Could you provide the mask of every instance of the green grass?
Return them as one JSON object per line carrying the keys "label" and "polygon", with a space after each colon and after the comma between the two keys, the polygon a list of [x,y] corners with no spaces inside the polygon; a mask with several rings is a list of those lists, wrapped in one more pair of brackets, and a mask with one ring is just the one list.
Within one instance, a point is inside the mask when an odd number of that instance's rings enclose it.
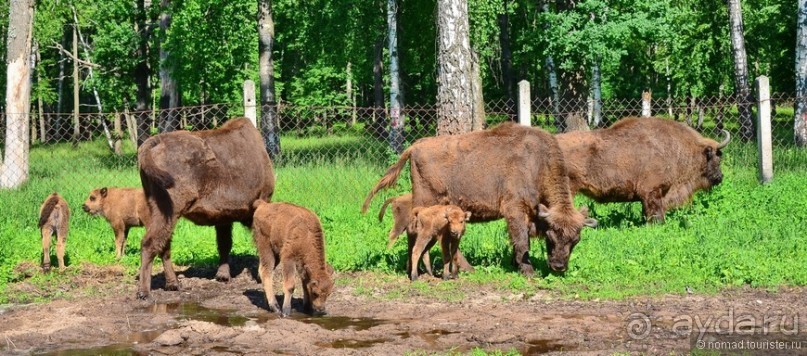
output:
{"label": "green grass", "polygon": [[[683,293],[686,285],[703,294],[742,285],[771,289],[784,285],[807,285],[807,199],[803,193],[807,182],[807,150],[777,146],[775,153],[775,179],[765,187],[757,183],[755,147],[736,141],[724,152],[724,183],[711,192],[698,192],[692,203],[669,213],[664,225],[644,225],[639,204],[595,204],[579,196],[576,205],[588,205],[601,225],[595,229],[586,229],[571,258],[568,271],[562,277],[548,273],[543,241],[532,239],[531,258],[541,277],[528,280],[511,268],[512,250],[503,221],[470,225],[460,247],[477,272],[460,276],[462,280],[531,295],[539,290],[551,290],[567,297],[592,298],[621,298],[638,294]],[[369,270],[403,275],[406,257],[405,238],[387,251],[387,234],[392,222],[389,211],[383,223],[377,222],[377,212],[384,198],[409,191],[408,175],[401,175],[399,186],[376,197],[367,216],[359,213],[362,200],[395,156],[388,153],[383,142],[347,133],[336,138],[324,139],[283,137],[284,160],[278,167],[275,200],[298,203],[311,209],[319,215],[325,232],[327,259],[339,271]],[[0,192],[0,304],[10,299],[5,287],[27,275],[14,269],[22,263],[40,265],[42,250],[36,222],[41,201],[54,190],[65,196],[73,210],[67,249],[67,263],[72,266],[85,262],[101,265],[121,264],[131,277],[139,267],[139,245],[144,229],[135,228],[131,231],[124,258],[119,262],[114,259],[114,238],[110,227],[103,219],[87,216],[80,207],[91,189],[104,186],[139,186],[133,147],[127,146],[122,157],[112,156],[101,140],[83,143],[77,148],[65,143],[31,148],[31,180],[18,190]],[[181,221],[174,234],[172,254],[174,264],[214,267],[218,260],[213,229]],[[233,254],[255,255],[249,231],[242,227],[235,227]],[[28,280],[43,286],[62,277],[58,274],[37,275]],[[463,294],[448,283],[441,292],[450,299],[463,298]],[[439,249],[432,250],[432,260],[440,263]],[[424,283],[410,288],[434,288]],[[390,292],[405,295],[406,290]]]}

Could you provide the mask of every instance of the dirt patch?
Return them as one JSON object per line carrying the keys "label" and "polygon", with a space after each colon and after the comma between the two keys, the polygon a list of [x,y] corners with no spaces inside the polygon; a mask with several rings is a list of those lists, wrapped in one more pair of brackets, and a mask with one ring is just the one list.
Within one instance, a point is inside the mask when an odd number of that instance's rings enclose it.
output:
{"label": "dirt patch", "polygon": [[[302,302],[299,289],[295,293],[292,316],[284,319],[268,312],[262,289],[250,269],[244,269],[227,284],[213,281],[214,269],[180,271],[182,291],[170,292],[162,289],[160,275],[156,276],[152,296],[146,301],[136,300],[136,282],[116,267],[91,267],[85,271],[72,274],[70,285],[74,286],[65,298],[41,304],[11,305],[0,307],[0,351],[11,354],[37,353],[67,355],[110,353],[126,354],[400,354],[413,351],[438,352],[465,352],[477,348],[534,354],[564,352],[599,354],[617,352],[642,352],[651,354],[690,351],[690,335],[702,331],[724,330],[781,333],[795,331],[807,351],[807,297],[804,288],[782,289],[776,293],[748,288],[727,291],[715,296],[691,294],[638,298],[621,301],[563,301],[548,292],[526,297],[476,284],[458,285],[460,297],[445,301],[411,287],[403,296],[389,298],[390,292],[410,283],[404,276],[381,276],[371,273],[338,273],[335,290],[326,304],[328,315],[312,316],[301,313]],[[434,279],[426,281],[431,289],[445,282]],[[9,287],[33,289],[23,281]],[[96,293],[86,293],[88,285]],[[363,280],[359,289],[354,281]]]}

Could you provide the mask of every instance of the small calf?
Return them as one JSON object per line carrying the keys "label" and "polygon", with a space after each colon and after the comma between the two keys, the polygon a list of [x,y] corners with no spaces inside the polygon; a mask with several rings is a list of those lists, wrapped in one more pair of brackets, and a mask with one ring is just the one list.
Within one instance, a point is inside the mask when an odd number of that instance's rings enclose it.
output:
{"label": "small calf", "polygon": [[65,245],[69,229],[70,210],[65,199],[61,197],[58,193],[54,192],[46,198],[40,208],[39,220],[38,225],[41,233],[43,253],[43,262],[42,267],[44,272],[50,271],[50,244],[52,235],[55,233],[57,237],[56,251],[60,270],[63,270],[65,266],[64,261]]}
{"label": "small calf", "polygon": [[[254,239],[259,257],[259,273],[269,307],[272,312],[281,312],[282,317],[289,316],[291,309],[291,300],[295,285],[295,271],[299,274],[303,287],[304,307],[306,312],[323,312],[325,303],[333,287],[332,275],[333,270],[325,261],[323,230],[317,216],[308,209],[288,203],[268,203],[259,199],[252,204],[255,209],[252,226]],[[278,306],[273,289],[273,270],[278,265],[282,266],[284,298],[282,312]]]}
{"label": "small calf", "polygon": [[[412,194],[408,193],[400,196],[389,198],[383,203],[378,215],[379,221],[383,220],[387,206],[391,204],[394,224],[389,233],[387,249],[391,248],[403,232],[406,230],[410,248],[416,238],[416,231],[409,229],[410,223],[412,219]],[[429,254],[424,252],[422,259],[426,273],[433,275]],[[407,274],[411,274],[411,262],[408,258],[406,268]]]}
{"label": "small calf", "polygon": [[[416,232],[416,239],[414,244],[410,242],[409,250],[410,266],[416,266],[418,261],[434,244],[436,240],[440,240],[444,266],[442,279],[456,278],[458,271],[458,248],[460,240],[465,230],[465,224],[470,218],[471,214],[454,205],[436,205],[428,207],[417,207],[412,210],[413,217],[410,228]],[[412,268],[410,272],[410,278],[413,282],[418,276],[417,268]]]}
{"label": "small calf", "polygon": [[127,188],[103,187],[103,188],[92,190],[82,207],[84,211],[94,216],[99,215],[103,216],[110,224],[115,234],[116,254],[116,258],[120,259],[124,252],[128,233],[131,227],[144,226],[149,216],[149,209],[146,201],[144,192],[142,188]]}

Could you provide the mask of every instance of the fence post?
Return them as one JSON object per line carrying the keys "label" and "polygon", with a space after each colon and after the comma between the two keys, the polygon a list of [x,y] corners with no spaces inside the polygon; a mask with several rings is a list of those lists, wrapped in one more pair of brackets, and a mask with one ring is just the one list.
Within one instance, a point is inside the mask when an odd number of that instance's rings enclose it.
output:
{"label": "fence post", "polygon": [[531,126],[530,115],[530,92],[529,81],[523,80],[518,83],[518,118],[520,125]]}
{"label": "fence post", "polygon": [[642,94],[642,114],[641,112],[642,117],[648,117],[652,116],[652,109],[651,111],[652,105],[651,103],[652,99],[652,93],[649,91],[643,91]]}
{"label": "fence post", "polygon": [[759,177],[761,184],[769,183],[773,178],[772,145],[771,110],[769,80],[767,76],[759,76],[755,81],[757,88],[758,111],[757,120],[757,137],[759,164]]}
{"label": "fence post", "polygon": [[251,80],[245,80],[243,86],[244,114],[253,124],[257,128],[257,113],[256,106],[255,87],[255,83]]}

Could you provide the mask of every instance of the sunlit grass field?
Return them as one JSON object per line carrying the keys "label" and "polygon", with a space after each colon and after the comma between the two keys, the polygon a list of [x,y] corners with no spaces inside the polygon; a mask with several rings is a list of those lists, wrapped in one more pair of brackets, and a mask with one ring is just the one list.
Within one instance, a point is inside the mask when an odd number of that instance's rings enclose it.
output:
{"label": "sunlit grass field", "polygon": [[[588,205],[600,225],[595,229],[586,229],[571,258],[568,271],[562,276],[547,273],[543,240],[532,240],[531,257],[541,277],[528,280],[511,268],[512,250],[503,221],[470,225],[460,247],[477,272],[459,277],[477,283],[495,282],[516,290],[548,289],[585,298],[619,298],[636,294],[684,293],[686,285],[700,292],[712,292],[723,288],[746,285],[773,289],[784,285],[807,285],[807,198],[804,193],[807,182],[807,150],[777,146],[775,153],[775,179],[764,187],[757,182],[755,144],[735,141],[725,151],[723,164],[724,182],[713,191],[697,193],[692,203],[668,213],[666,224],[646,226],[641,216],[640,204],[595,204],[580,196],[576,200],[577,206]],[[397,156],[388,152],[385,143],[348,131],[328,139],[285,136],[281,139],[284,156],[276,168],[277,180],[274,201],[293,202],[309,208],[318,214],[325,231],[327,260],[339,271],[370,270],[403,275],[406,255],[405,238],[387,251],[387,234],[392,223],[389,210],[383,224],[377,220],[377,212],[385,198],[409,191],[408,175],[403,173],[396,189],[378,194],[366,216],[359,212],[363,198]],[[102,139],[73,146],[69,143],[32,147],[30,179],[20,190],[0,192],[0,304],[10,299],[5,287],[23,278],[14,268],[23,262],[41,264],[42,252],[37,222],[39,206],[47,195],[56,190],[69,201],[72,212],[67,250],[68,266],[89,263],[103,265],[122,264],[131,277],[139,267],[139,247],[144,228],[132,228],[123,259],[115,261],[113,232],[104,218],[89,216],[80,209],[90,190],[105,186],[140,186],[133,146],[126,146],[122,156],[112,156]],[[214,266],[218,261],[214,229],[181,221],[174,234],[171,257],[177,265]],[[255,249],[248,229],[235,225],[233,254],[255,255]],[[59,278],[58,272],[47,276],[35,275],[31,281]],[[439,249],[434,249],[431,260],[440,262]]]}

